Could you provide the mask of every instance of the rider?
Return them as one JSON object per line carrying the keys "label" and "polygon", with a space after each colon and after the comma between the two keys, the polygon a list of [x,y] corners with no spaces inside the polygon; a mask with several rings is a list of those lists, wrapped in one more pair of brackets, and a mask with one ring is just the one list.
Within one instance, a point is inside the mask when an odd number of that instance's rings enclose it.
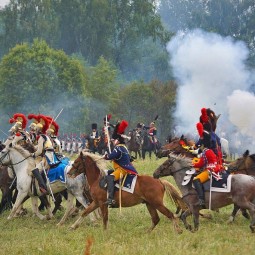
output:
{"label": "rider", "polygon": [[49,170],[50,166],[54,166],[58,164],[60,162],[59,161],[56,157],[54,152],[54,148],[50,138],[45,134],[49,126],[49,123],[47,117],[43,115],[38,115],[38,122],[36,125],[36,131],[38,142],[37,148],[35,152],[31,154],[35,158],[36,162],[36,168],[32,170],[33,175],[34,175],[38,182],[40,190],[42,194],[47,194],[47,187],[45,182],[40,172],[44,170]]}
{"label": "rider", "polygon": [[107,185],[108,193],[108,198],[106,202],[110,207],[116,203],[114,199],[114,181],[116,181],[120,179],[122,174],[122,176],[124,176],[128,174],[132,174],[136,175],[138,174],[136,170],[130,160],[130,156],[124,140],[126,136],[125,137],[124,132],[128,125],[128,122],[124,120],[120,121],[115,127],[113,132],[112,137],[114,140],[115,149],[109,154],[107,154],[103,157],[107,160],[113,160],[113,166],[114,170],[111,174],[106,176]]}
{"label": "rider", "polygon": [[49,124],[49,128],[46,131],[46,133],[50,138],[52,142],[54,149],[54,150],[57,155],[62,156],[62,150],[60,140],[58,138],[59,125],[54,121],[52,117],[48,116],[46,116],[48,120]]}
{"label": "rider", "polygon": [[25,142],[29,141],[29,137],[27,132],[25,131],[27,123],[27,119],[25,115],[21,113],[17,113],[13,115],[13,116],[9,121],[11,124],[15,122],[15,123],[11,128],[9,131],[11,134],[12,135],[14,135],[18,133],[20,134],[19,138],[15,143],[21,144],[24,142]]}
{"label": "rider", "polygon": [[206,130],[204,130],[203,125],[199,122],[198,124],[197,122],[197,127],[198,133],[200,137],[201,148],[202,152],[198,161],[194,162],[193,163],[193,167],[198,169],[199,171],[203,168],[202,172],[197,175],[193,180],[193,182],[194,186],[198,193],[199,199],[199,205],[203,208],[205,208],[205,198],[203,189],[202,184],[209,180],[209,171],[213,174],[217,174],[222,170],[220,165],[218,163],[217,157],[214,152],[211,148],[211,133]]}
{"label": "rider", "polygon": [[222,155],[220,138],[218,136],[215,132],[217,125],[217,121],[219,117],[216,116],[214,112],[209,108],[202,108],[201,110],[200,123],[202,123],[203,127],[203,129],[211,133],[211,149],[213,150],[217,157],[219,165],[220,164],[222,164]]}
{"label": "rider", "polygon": [[36,125],[38,122],[38,116],[34,114],[28,114],[28,118],[29,120],[33,119],[33,123],[32,121],[31,124],[29,126],[29,133],[30,139],[33,145],[36,145],[37,144],[36,133]]}

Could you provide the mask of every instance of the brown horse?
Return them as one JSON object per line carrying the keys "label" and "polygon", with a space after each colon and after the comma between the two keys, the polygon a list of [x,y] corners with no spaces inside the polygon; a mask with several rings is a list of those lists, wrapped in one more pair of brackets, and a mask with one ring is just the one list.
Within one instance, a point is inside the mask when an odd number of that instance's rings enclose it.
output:
{"label": "brown horse", "polygon": [[[191,213],[193,216],[195,230],[197,230],[199,226],[199,212],[200,208],[198,202],[198,198],[197,193],[192,186],[191,182],[184,186],[182,185],[182,181],[185,175],[186,175],[186,171],[192,168],[191,159],[177,156],[170,154],[168,159],[158,168],[156,170],[153,175],[156,178],[172,175],[175,180],[177,185],[181,191],[183,195],[183,200],[188,204],[189,210],[182,214],[181,218],[184,223],[186,228],[192,230],[191,226],[187,223],[186,218]],[[211,208],[214,210],[228,205],[233,203],[240,207],[244,209],[248,209],[251,217],[250,230],[255,233],[255,179],[250,176],[242,174],[231,175],[231,192],[211,192]],[[207,207],[209,203],[209,192],[205,192],[206,200]]]}
{"label": "brown horse", "polygon": [[158,152],[157,153],[157,157],[161,158],[163,157],[167,157],[169,153],[173,152],[178,155],[180,154],[188,157],[192,157],[193,159],[194,155],[187,149],[195,145],[195,142],[186,138],[183,136],[179,137],[176,137],[172,138],[170,142],[162,146]]}
{"label": "brown horse", "polygon": [[[160,220],[157,210],[173,221],[174,229],[179,233],[181,233],[178,223],[178,219],[174,217],[173,213],[168,209],[167,209],[163,203],[163,198],[165,191],[169,191],[175,202],[184,209],[186,206],[182,201],[177,190],[169,182],[157,180],[150,176],[142,175],[138,175],[136,185],[133,194],[123,191],[121,193],[121,206],[128,207],[134,206],[138,204],[145,203],[151,216],[152,224],[149,230],[153,230]],[[76,176],[82,173],[86,175],[90,188],[91,194],[93,201],[72,226],[71,229],[76,229],[81,223],[84,217],[86,216],[100,206],[102,212],[104,229],[107,229],[108,215],[108,207],[105,203],[107,199],[107,193],[105,189],[100,188],[99,183],[105,173],[102,169],[106,169],[104,165],[99,166],[105,162],[100,156],[91,153],[81,152],[78,158],[74,161],[73,166],[69,171],[69,175]],[[120,200],[119,199],[119,193],[117,190],[115,193],[116,207],[119,207]]]}

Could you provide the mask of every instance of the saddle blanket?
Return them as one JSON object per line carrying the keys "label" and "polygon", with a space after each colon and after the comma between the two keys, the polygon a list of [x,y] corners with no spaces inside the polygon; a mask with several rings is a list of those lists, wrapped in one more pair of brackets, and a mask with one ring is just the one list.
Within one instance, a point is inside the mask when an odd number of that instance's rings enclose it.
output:
{"label": "saddle blanket", "polygon": [[[212,179],[212,184],[211,191],[216,192],[230,192],[231,190],[231,183],[232,175],[231,175],[227,172],[223,171],[221,174],[222,179],[218,180],[218,181],[213,178]],[[206,191],[210,191],[210,180],[203,184],[205,192]]]}
{"label": "saddle blanket", "polygon": [[60,161],[62,162],[55,167],[51,168],[50,168],[47,174],[48,178],[50,183],[53,183],[57,181],[61,181],[62,183],[66,183],[65,169],[68,165],[69,164],[69,160],[68,158],[64,158]]}
{"label": "saddle blanket", "polygon": [[[137,175],[133,175],[129,174],[127,176],[126,174],[125,180],[123,185],[122,183],[122,190],[127,192],[132,193],[134,192],[135,185],[137,180]],[[119,183],[118,181],[115,185],[115,188],[116,186],[119,190],[120,185],[119,187]]]}

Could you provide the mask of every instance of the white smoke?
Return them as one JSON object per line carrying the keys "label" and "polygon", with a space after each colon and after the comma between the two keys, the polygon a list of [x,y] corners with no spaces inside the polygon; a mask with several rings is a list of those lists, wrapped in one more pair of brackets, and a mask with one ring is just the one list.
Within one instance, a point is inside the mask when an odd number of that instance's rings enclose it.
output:
{"label": "white smoke", "polygon": [[255,97],[248,92],[253,82],[251,71],[247,69],[245,62],[246,62],[249,52],[244,42],[239,41],[235,41],[230,37],[223,37],[217,34],[213,33],[204,32],[200,30],[193,30],[186,34],[179,33],[168,43],[167,48],[170,55],[170,63],[173,69],[173,73],[179,84],[177,95],[177,106],[175,114],[176,123],[179,128],[179,132],[186,133],[184,132],[196,133],[196,124],[199,120],[201,113],[201,108],[211,108],[217,114],[221,114],[216,131],[222,128],[228,134],[237,128],[243,134],[251,136],[255,127],[255,123],[249,117],[245,118],[246,112],[253,112],[255,105]]}

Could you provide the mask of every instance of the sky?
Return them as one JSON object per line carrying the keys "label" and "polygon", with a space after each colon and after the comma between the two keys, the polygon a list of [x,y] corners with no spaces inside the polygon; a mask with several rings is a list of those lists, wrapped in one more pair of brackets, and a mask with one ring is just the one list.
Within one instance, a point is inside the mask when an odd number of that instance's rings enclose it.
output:
{"label": "sky", "polygon": [[9,3],[10,0],[0,0],[0,7],[4,7],[5,5]]}

